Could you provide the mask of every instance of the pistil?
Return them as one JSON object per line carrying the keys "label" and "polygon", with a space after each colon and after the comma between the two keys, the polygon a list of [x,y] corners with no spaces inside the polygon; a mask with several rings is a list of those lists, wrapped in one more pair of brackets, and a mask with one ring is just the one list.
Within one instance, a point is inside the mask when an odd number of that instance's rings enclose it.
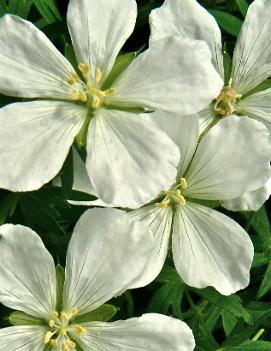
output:
{"label": "pistil", "polygon": [[230,79],[229,85],[223,88],[221,92],[217,98],[215,100],[213,108],[216,113],[224,117],[224,116],[228,116],[234,114],[237,110],[237,102],[242,96],[242,94],[238,94],[235,89],[234,90],[231,86],[231,81]]}

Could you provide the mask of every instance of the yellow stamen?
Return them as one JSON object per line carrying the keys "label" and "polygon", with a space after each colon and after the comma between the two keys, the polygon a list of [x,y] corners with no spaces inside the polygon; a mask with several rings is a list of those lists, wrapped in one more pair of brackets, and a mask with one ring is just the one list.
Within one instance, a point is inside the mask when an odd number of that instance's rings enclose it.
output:
{"label": "yellow stamen", "polygon": [[66,342],[68,346],[72,349],[74,349],[76,347],[76,343],[71,340],[67,340],[67,342]]}
{"label": "yellow stamen", "polygon": [[94,95],[93,97],[92,104],[92,108],[95,109],[99,108],[101,105],[101,99],[97,96]]}
{"label": "yellow stamen", "polygon": [[50,320],[48,324],[49,324],[50,328],[53,328],[55,324],[55,321],[54,320]]}
{"label": "yellow stamen", "polygon": [[110,97],[110,96],[114,96],[116,93],[116,92],[115,88],[111,88],[105,91],[105,96]]}
{"label": "yellow stamen", "polygon": [[78,314],[78,309],[79,308],[75,307],[71,309],[71,313],[72,317],[73,317]]}
{"label": "yellow stamen", "polygon": [[54,347],[57,347],[58,345],[58,341],[55,339],[51,339],[50,341],[50,345]]}
{"label": "yellow stamen", "polygon": [[90,71],[90,66],[88,64],[80,63],[78,66],[79,69],[83,76],[86,77],[89,75]]}
{"label": "yellow stamen", "polygon": [[96,82],[99,83],[100,83],[100,82],[102,78],[102,72],[100,68],[96,68],[95,77]]}
{"label": "yellow stamen", "polygon": [[52,320],[56,320],[57,319],[59,315],[57,311],[54,311],[50,313],[50,317]]}
{"label": "yellow stamen", "polygon": [[188,184],[186,178],[181,178],[180,180],[180,184],[183,189],[187,188]]}
{"label": "yellow stamen", "polygon": [[62,350],[63,351],[70,351],[70,348],[66,342],[64,345],[63,343]]}
{"label": "yellow stamen", "polygon": [[186,204],[186,200],[185,197],[181,194],[180,190],[177,190],[176,193],[176,195],[178,199],[180,205],[184,206]]}
{"label": "yellow stamen", "polygon": [[162,202],[155,203],[155,207],[165,209],[163,208],[167,208],[171,202],[171,200],[169,199],[165,199],[167,200],[163,200]]}
{"label": "yellow stamen", "polygon": [[80,91],[78,90],[72,90],[71,94],[70,95],[70,99],[73,100],[79,100],[80,98]]}
{"label": "yellow stamen", "polygon": [[69,75],[68,80],[67,79],[68,84],[72,85],[79,82],[80,80],[80,79],[76,73],[71,72]]}
{"label": "yellow stamen", "polygon": [[79,98],[82,102],[86,102],[88,99],[86,93],[85,93],[82,91],[81,90],[79,94]]}
{"label": "yellow stamen", "polygon": [[47,332],[46,332],[44,340],[44,344],[48,344],[51,340],[51,339],[54,334],[50,331],[49,331]]}
{"label": "yellow stamen", "polygon": [[84,328],[80,325],[75,325],[75,333],[79,336],[85,336],[87,333],[87,329]]}
{"label": "yellow stamen", "polygon": [[224,87],[219,95],[215,100],[214,107],[214,111],[222,116],[228,116],[234,114],[237,110],[237,105],[236,107],[237,100],[241,98],[243,94],[238,94],[235,89],[234,89],[229,85],[225,87]]}

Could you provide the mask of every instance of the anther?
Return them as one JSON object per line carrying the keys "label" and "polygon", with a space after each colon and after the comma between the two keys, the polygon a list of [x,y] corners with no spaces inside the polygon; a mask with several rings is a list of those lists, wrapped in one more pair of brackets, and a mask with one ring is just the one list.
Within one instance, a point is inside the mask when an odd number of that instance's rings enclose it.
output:
{"label": "anther", "polygon": [[79,94],[79,98],[82,102],[86,102],[88,99],[86,93],[85,93],[82,91],[81,90]]}
{"label": "anther", "polygon": [[186,178],[181,178],[180,180],[180,184],[183,189],[187,188],[188,184]]}
{"label": "anther", "polygon": [[80,336],[85,336],[87,333],[87,329],[84,328],[80,325],[75,325],[75,333]]}
{"label": "anther", "polygon": [[177,190],[176,193],[176,195],[178,199],[180,205],[184,206],[186,204],[186,200],[185,197],[181,194],[180,190]]}
{"label": "anther", "polygon": [[79,100],[80,98],[80,91],[78,90],[72,90],[71,94],[70,95],[70,99],[73,100]]}
{"label": "anther", "polygon": [[56,320],[57,319],[59,315],[57,311],[54,311],[50,313],[50,317],[52,320]]}
{"label": "anther", "polygon": [[55,321],[54,320],[50,320],[48,324],[49,324],[50,328],[53,328],[55,324]]}
{"label": "anther", "polygon": [[102,72],[100,68],[96,68],[95,77],[96,82],[99,83],[100,83],[100,82],[102,78]]}
{"label": "anther", "polygon": [[55,339],[51,339],[50,341],[50,345],[54,347],[57,347],[58,345],[58,341]]}
{"label": "anther", "polygon": [[167,208],[171,202],[171,200],[169,199],[165,199],[167,200],[163,200],[162,202],[155,203],[155,207],[165,209],[163,208]]}
{"label": "anther", "polygon": [[101,99],[97,96],[94,95],[93,97],[92,104],[92,108],[95,109],[99,108],[101,105]]}
{"label": "anther", "polygon": [[80,63],[78,66],[79,69],[82,74],[85,78],[89,75],[90,71],[90,66],[88,64]]}
{"label": "anther", "polygon": [[66,343],[71,349],[75,349],[76,345],[76,343],[71,340],[67,340]]}
{"label": "anther", "polygon": [[55,333],[50,332],[52,331],[47,331],[49,332],[46,332],[44,340],[44,344],[48,344],[51,340],[51,339],[54,334]]}
{"label": "anther", "polygon": [[80,80],[80,79],[76,73],[71,72],[69,75],[68,81],[67,79],[68,84],[72,85],[79,82]]}

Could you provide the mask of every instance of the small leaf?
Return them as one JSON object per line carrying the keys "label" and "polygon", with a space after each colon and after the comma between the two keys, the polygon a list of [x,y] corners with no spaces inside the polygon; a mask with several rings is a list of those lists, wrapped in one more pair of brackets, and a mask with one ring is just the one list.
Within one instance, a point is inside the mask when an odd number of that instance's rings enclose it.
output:
{"label": "small leaf", "polygon": [[235,316],[239,318],[243,318],[246,323],[250,325],[254,324],[253,323],[253,318],[251,314],[242,306],[242,302],[239,296],[236,295],[224,296],[220,294],[215,290],[211,288],[208,288],[204,289],[193,289],[193,291],[216,306],[221,308],[221,309],[233,314]]}
{"label": "small leaf", "polygon": [[58,10],[55,0],[34,0],[34,3],[36,7],[41,14],[46,23],[49,24],[56,22],[61,20],[61,16]]}
{"label": "small leaf", "polygon": [[271,349],[271,344],[270,342],[260,341],[248,341],[238,346],[223,348],[221,348],[217,351],[270,351]]}
{"label": "small leaf", "polygon": [[245,17],[249,6],[246,0],[235,0],[236,4],[238,7],[238,8],[243,16],[244,17]]}
{"label": "small leaf", "polygon": [[75,319],[75,323],[83,323],[87,322],[96,321],[105,322],[109,320],[118,312],[118,308],[112,305],[108,304],[104,304],[95,310],[83,315],[76,318]]}
{"label": "small leaf", "polygon": [[0,202],[0,225],[5,223],[7,219],[8,218],[12,216],[16,208],[18,200],[18,194],[14,193],[9,193],[6,197],[5,199]]}
{"label": "small leaf", "polygon": [[113,84],[114,82],[119,76],[131,63],[135,58],[136,57],[136,53],[134,52],[130,53],[121,55],[118,56],[111,71],[105,81],[102,87],[103,90],[110,88]]}
{"label": "small leaf", "polygon": [[263,279],[260,286],[259,290],[257,294],[257,298],[260,299],[264,296],[271,291],[271,260],[267,268]]}
{"label": "small leaf", "polygon": [[223,325],[225,332],[226,336],[229,336],[235,326],[237,322],[237,318],[231,313],[225,310],[223,310],[221,314]]}
{"label": "small leaf", "polygon": [[57,307],[56,309],[59,311],[62,310],[62,306],[63,288],[65,280],[65,272],[64,268],[60,265],[58,264],[56,267],[56,283],[57,283],[56,287],[57,305],[56,303]]}
{"label": "small leaf", "polygon": [[208,11],[216,18],[216,19],[218,23],[225,31],[234,36],[237,37],[240,31],[242,25],[242,21],[238,18],[232,15],[222,11],[218,10],[212,10],[212,9]]}
{"label": "small leaf", "polygon": [[19,311],[14,311],[16,312],[11,313],[9,317],[9,321],[11,325],[15,326],[26,325],[44,325],[45,323],[46,322],[40,319],[29,315],[23,312]]}

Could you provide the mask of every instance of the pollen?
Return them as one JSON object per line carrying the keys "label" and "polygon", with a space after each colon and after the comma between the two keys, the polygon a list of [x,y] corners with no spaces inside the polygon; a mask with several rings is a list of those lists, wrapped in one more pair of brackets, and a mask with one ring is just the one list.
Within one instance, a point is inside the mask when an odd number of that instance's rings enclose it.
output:
{"label": "pollen", "polygon": [[80,325],[75,325],[75,333],[79,336],[85,336],[87,333],[87,329],[84,328]]}
{"label": "pollen", "polygon": [[186,200],[184,196],[181,194],[180,190],[177,190],[176,192],[176,196],[180,205],[183,206],[186,204]]}
{"label": "pollen", "polygon": [[168,207],[170,205],[171,201],[170,199],[166,199],[160,202],[155,203],[155,206],[158,208],[164,209]]}
{"label": "pollen", "polygon": [[55,324],[55,321],[54,320],[50,320],[48,324],[49,324],[50,328],[53,328]]}
{"label": "pollen", "polygon": [[51,340],[52,336],[53,338],[54,333],[50,331],[47,331],[45,335],[44,342],[44,344],[48,344]]}
{"label": "pollen", "polygon": [[50,341],[50,345],[54,347],[57,347],[58,345],[58,341],[55,339],[51,339]]}
{"label": "pollen", "polygon": [[68,77],[68,81],[67,79],[68,84],[72,85],[76,83],[80,82],[80,79],[76,73],[72,72],[71,72]]}
{"label": "pollen", "polygon": [[93,97],[92,104],[92,108],[94,109],[98,109],[101,105],[101,99],[99,97],[94,95]]}
{"label": "pollen", "polygon": [[180,180],[180,184],[183,189],[187,188],[188,184],[186,178],[181,178]]}
{"label": "pollen", "polygon": [[78,66],[78,68],[84,77],[87,78],[89,76],[90,72],[90,66],[88,64],[80,63]]}
{"label": "pollen", "polygon": [[100,83],[102,78],[102,72],[100,68],[96,68],[95,75],[95,79],[97,83]]}

